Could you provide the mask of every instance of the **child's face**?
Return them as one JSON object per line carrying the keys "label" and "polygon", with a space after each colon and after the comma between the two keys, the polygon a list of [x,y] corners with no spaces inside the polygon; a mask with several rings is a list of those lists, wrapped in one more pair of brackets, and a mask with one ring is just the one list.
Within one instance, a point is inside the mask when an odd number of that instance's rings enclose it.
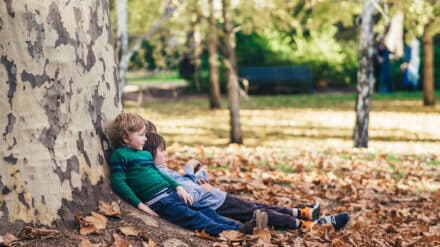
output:
{"label": "child's face", "polygon": [[129,147],[135,150],[143,150],[143,147],[147,139],[145,135],[146,133],[146,128],[144,125],[143,128],[137,131],[130,133],[128,136],[124,137],[124,141],[127,147]]}
{"label": "child's face", "polygon": [[167,158],[166,151],[161,148],[158,148],[156,154],[154,161],[155,165],[159,166],[160,165],[162,166],[166,166]]}

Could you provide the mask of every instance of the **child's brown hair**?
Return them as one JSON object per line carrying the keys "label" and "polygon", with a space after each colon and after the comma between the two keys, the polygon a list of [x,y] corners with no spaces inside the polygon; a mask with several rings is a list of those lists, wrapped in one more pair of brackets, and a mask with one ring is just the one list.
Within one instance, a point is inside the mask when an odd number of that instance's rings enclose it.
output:
{"label": "child's brown hair", "polygon": [[145,119],[145,121],[146,131],[149,132],[158,133],[157,130],[157,129],[154,123],[149,120]]}
{"label": "child's brown hair", "polygon": [[111,122],[107,128],[107,134],[109,138],[111,144],[113,148],[117,148],[126,144],[124,142],[124,137],[128,136],[131,133],[137,131],[141,129],[145,126],[145,122],[143,118],[139,115],[135,113],[125,112],[121,112],[123,113],[118,114],[116,118]]}
{"label": "child's brown hair", "polygon": [[166,150],[166,144],[164,138],[156,133],[151,132],[147,132],[146,134],[147,140],[144,145],[143,150],[147,151],[151,153],[153,157],[153,160],[156,156],[158,148],[159,149]]}

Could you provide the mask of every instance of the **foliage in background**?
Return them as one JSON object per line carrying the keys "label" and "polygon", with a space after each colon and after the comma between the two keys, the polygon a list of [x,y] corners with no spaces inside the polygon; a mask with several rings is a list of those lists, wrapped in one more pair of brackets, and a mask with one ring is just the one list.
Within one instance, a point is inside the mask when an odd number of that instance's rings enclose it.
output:
{"label": "foliage in background", "polygon": [[[236,49],[239,66],[310,65],[314,73],[315,85],[319,86],[340,87],[355,85],[358,59],[358,30],[356,17],[360,13],[361,5],[359,1],[338,1],[338,5],[331,1],[311,1],[307,0],[293,1],[252,1],[235,1],[233,16],[235,24],[237,45]],[[136,70],[175,69],[174,63],[187,51],[185,43],[191,17],[189,10],[191,1],[180,1],[181,5],[163,30],[155,35],[151,40],[143,43],[142,47],[132,59],[130,68]],[[408,0],[398,1],[391,0],[385,2],[389,8],[387,14],[391,15],[399,10],[405,13],[405,28],[410,31],[410,35],[419,36],[427,19],[432,18],[438,22],[438,1],[412,1]],[[159,17],[163,7],[163,0],[129,0],[128,6],[129,14],[129,31],[132,37],[142,34]],[[201,56],[202,70],[200,75],[202,91],[207,92],[208,86],[208,68],[206,50]],[[402,60],[395,60],[393,70],[394,88],[399,90],[401,78],[399,67]],[[440,58],[439,36],[435,38],[435,68],[439,68]],[[377,32],[383,30],[385,25],[383,16],[378,14]],[[206,1],[200,1],[202,14],[207,15]],[[185,77],[190,83],[190,91],[194,90],[193,77],[190,75]],[[436,84],[440,86],[440,72],[435,70]],[[208,31],[207,26],[202,24],[202,38]],[[225,87],[224,78],[220,78],[221,88],[224,93]],[[217,13],[219,26],[222,21],[221,16]],[[217,3],[215,11],[220,11],[221,6]],[[437,33],[439,24],[432,32]],[[224,73],[220,67],[220,77]]]}

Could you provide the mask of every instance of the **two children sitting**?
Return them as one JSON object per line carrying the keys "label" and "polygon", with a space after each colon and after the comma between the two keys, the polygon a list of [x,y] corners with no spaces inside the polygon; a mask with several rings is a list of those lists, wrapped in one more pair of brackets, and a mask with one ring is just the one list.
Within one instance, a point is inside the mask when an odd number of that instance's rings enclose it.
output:
{"label": "two children sitting", "polygon": [[[319,202],[311,206],[301,206],[293,209],[279,207],[246,201],[206,184],[199,185],[194,175],[190,174],[181,175],[167,168],[166,163],[165,142],[163,138],[157,134],[155,125],[136,114],[123,112],[116,117],[109,127],[108,132],[109,139],[115,149],[112,154],[110,163],[111,177],[111,185],[117,194],[132,205],[152,216],[159,216],[173,223],[188,229],[203,231],[213,236],[217,236],[224,230],[236,230],[248,234],[252,233],[253,228],[257,226],[264,228],[267,224],[277,229],[296,229],[300,228],[309,229],[315,224],[332,224],[337,231],[345,226],[349,219],[349,215],[344,213],[333,216],[319,217],[320,211]],[[228,219],[223,216],[239,221],[238,222]]]}

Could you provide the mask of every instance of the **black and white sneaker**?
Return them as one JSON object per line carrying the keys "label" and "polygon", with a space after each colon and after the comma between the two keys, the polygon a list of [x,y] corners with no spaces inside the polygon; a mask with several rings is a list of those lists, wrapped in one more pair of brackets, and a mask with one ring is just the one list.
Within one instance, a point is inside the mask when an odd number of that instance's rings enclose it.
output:
{"label": "black and white sneaker", "polygon": [[316,220],[315,224],[324,225],[329,225],[329,224],[333,225],[335,231],[339,231],[341,229],[346,226],[349,221],[350,217],[348,213],[344,212],[339,214],[327,216],[322,216],[317,220]]}
{"label": "black and white sneaker", "polygon": [[308,206],[299,206],[298,209],[298,214],[299,218],[305,220],[310,221],[314,221],[318,219],[320,215],[320,205],[319,201],[316,201],[315,204]]}

